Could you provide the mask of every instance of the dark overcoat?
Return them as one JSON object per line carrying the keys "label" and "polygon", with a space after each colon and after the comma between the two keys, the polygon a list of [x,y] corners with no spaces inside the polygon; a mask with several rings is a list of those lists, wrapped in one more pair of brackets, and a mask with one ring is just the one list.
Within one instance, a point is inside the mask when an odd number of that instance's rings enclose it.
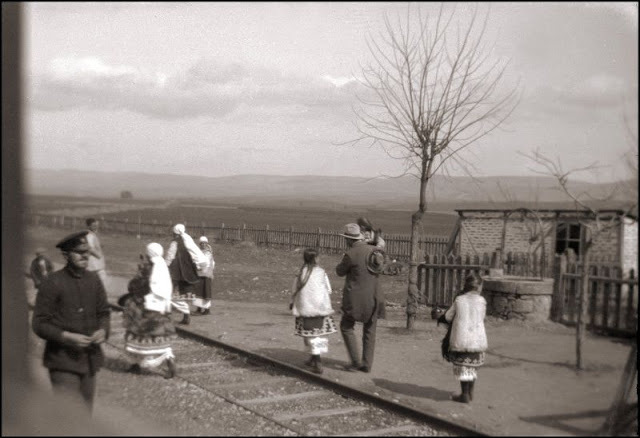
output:
{"label": "dark overcoat", "polygon": [[104,329],[108,339],[110,328],[110,309],[103,283],[96,272],[87,271],[77,273],[66,267],[49,275],[43,282],[37,295],[32,321],[32,327],[35,333],[46,341],[43,364],[51,370],[65,371],[92,375],[100,369],[104,361],[103,353],[100,345],[91,345],[85,348],[78,348],[65,342],[62,336],[63,331],[77,333],[90,336],[99,329]]}
{"label": "dark overcoat", "polygon": [[181,281],[191,284],[196,284],[199,280],[197,270],[187,249],[181,237],[175,239],[177,243],[177,249],[175,257],[168,267],[172,281],[176,282]]}
{"label": "dark overcoat", "polygon": [[348,315],[356,321],[367,322],[373,317],[379,317],[384,318],[385,310],[384,296],[380,289],[378,275],[370,272],[367,268],[368,258],[375,248],[362,240],[356,242],[349,248],[336,268],[337,275],[341,277],[346,276],[343,290],[342,305],[341,309],[344,315]]}

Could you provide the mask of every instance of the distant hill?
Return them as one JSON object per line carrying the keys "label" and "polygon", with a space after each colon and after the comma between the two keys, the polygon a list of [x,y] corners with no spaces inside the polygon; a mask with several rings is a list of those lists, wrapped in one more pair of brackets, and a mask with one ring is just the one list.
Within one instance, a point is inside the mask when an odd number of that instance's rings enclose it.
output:
{"label": "distant hill", "polygon": [[[26,169],[25,174],[27,193],[31,195],[47,195],[110,198],[119,198],[122,191],[127,190],[132,192],[134,199],[162,200],[185,199],[215,201],[248,205],[318,206],[341,205],[385,209],[415,209],[417,204],[418,180],[410,176],[392,179],[352,177],[243,175],[226,177],[212,177],[134,172],[104,172],[69,170]],[[429,184],[428,200],[433,206],[448,210],[455,208],[501,208],[510,204],[534,203],[540,208],[552,208],[550,204],[565,203],[570,200],[557,187],[557,182],[552,177],[487,177],[474,179],[467,177],[445,177],[437,175]],[[612,189],[612,184],[594,184],[583,182],[574,182],[572,188],[579,192],[588,192],[598,197]]]}

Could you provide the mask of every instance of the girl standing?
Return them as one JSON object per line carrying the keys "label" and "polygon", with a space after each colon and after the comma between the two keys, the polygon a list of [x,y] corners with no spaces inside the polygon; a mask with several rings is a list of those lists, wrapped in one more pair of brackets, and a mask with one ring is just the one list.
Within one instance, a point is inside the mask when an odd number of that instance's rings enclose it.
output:
{"label": "girl standing", "polygon": [[208,261],[208,265],[205,268],[198,270],[199,282],[196,287],[196,297],[193,303],[197,310],[197,312],[203,315],[209,315],[210,311],[212,294],[212,289],[213,271],[215,266],[215,262],[212,255],[212,249],[206,236],[200,236],[199,241],[200,249]]}
{"label": "girl standing", "polygon": [[481,279],[474,274],[470,274],[465,279],[463,290],[455,299],[453,305],[444,313],[444,318],[451,326],[450,342],[447,360],[453,364],[454,374],[461,384],[461,394],[453,397],[454,401],[468,403],[473,399],[474,384],[477,379],[477,368],[484,364],[485,355],[488,345],[484,322],[487,304],[485,298],[481,296]]}
{"label": "girl standing", "polygon": [[304,250],[303,257],[304,263],[294,281],[292,288],[293,292],[289,306],[295,318],[295,335],[303,337],[306,348],[311,354],[310,358],[305,364],[311,367],[313,372],[319,374],[323,372],[320,355],[328,352],[328,340],[326,336],[337,331],[332,315],[334,313],[330,300],[331,288],[328,277],[324,269],[317,265],[318,256],[315,249],[309,248]]}

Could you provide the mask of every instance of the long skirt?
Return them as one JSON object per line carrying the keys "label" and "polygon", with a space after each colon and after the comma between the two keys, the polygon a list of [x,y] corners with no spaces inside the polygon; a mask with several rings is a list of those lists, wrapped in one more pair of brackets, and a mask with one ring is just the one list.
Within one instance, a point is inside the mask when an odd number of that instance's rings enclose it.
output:
{"label": "long skirt", "polygon": [[194,293],[196,297],[205,300],[210,300],[212,297],[212,278],[206,277],[199,277],[199,282],[195,285],[195,289]]}
{"label": "long skirt", "polygon": [[170,342],[175,336],[175,328],[169,316],[158,312],[145,310],[141,314],[138,314],[135,321],[129,320],[129,311],[125,315],[126,326],[125,341],[125,349],[142,368],[153,368],[159,366],[166,360],[174,357]]}
{"label": "long skirt", "polygon": [[337,329],[332,315],[327,316],[311,317],[295,317],[295,335],[303,337],[306,350],[313,355],[320,355],[328,352],[328,338],[324,336],[337,332]]}
{"label": "long skirt", "polygon": [[449,351],[448,356],[453,366],[454,375],[458,381],[475,381],[477,378],[477,368],[483,365],[485,360],[485,352],[463,352]]}

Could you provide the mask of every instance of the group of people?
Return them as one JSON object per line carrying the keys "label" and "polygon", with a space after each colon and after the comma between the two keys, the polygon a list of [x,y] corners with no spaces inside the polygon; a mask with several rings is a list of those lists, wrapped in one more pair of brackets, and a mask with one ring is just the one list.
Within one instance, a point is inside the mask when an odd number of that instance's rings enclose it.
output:
{"label": "group of people", "polygon": [[[63,269],[53,272],[53,266],[43,255],[41,248],[31,266],[31,275],[38,290],[32,321],[33,331],[46,341],[44,359],[54,391],[73,396],[91,411],[95,392],[95,377],[104,360],[101,344],[108,339],[110,330],[110,309],[105,288],[104,256],[96,236],[97,220],[87,220],[88,229],[68,235],[57,244],[67,262]],[[181,223],[172,228],[173,238],[166,252],[158,242],[147,244],[135,277],[128,283],[128,292],[117,301],[122,308],[126,348],[134,362],[128,370],[137,374],[143,369],[156,368],[166,364],[168,379],[176,375],[176,367],[171,342],[176,333],[170,314],[175,309],[185,314],[181,323],[189,324],[190,303],[202,314],[210,314],[214,262],[211,247],[204,235],[197,245]],[[385,318],[385,298],[379,282],[380,266],[386,243],[366,218],[359,218],[357,222],[345,225],[341,235],[346,239],[347,249],[335,270],[337,276],[345,278],[342,297],[340,329],[350,359],[345,371],[370,373],[373,367],[377,320]],[[318,251],[309,247],[303,253],[303,264],[294,279],[289,307],[295,319],[295,335],[302,337],[310,357],[306,364],[317,374],[323,373],[321,355],[328,353],[328,336],[337,332],[330,296],[332,289],[327,273],[320,265]],[[484,324],[486,301],[480,294],[481,278],[473,275],[466,278],[464,288],[439,321],[450,325],[449,345],[442,355],[454,365],[454,374],[461,383],[462,393],[453,400],[467,403],[472,400],[477,367],[483,365],[487,342]],[[363,324],[361,352],[355,334],[355,323]],[[90,263],[92,256],[98,263]]]}
{"label": "group of people", "polygon": [[[374,256],[386,246],[379,230],[375,231],[368,219],[361,217],[357,222],[345,225],[341,234],[346,240],[348,249],[335,269],[338,276],[345,277],[342,299],[340,329],[350,362],[344,369],[353,372],[360,371],[368,373],[372,370],[374,356],[377,320],[386,318],[384,295],[379,285],[380,261]],[[464,287],[451,306],[438,321],[449,325],[443,357],[453,364],[454,375],[461,383],[461,394],[452,398],[456,401],[469,404],[473,397],[474,382],[477,378],[477,368],[483,365],[485,353],[488,346],[484,323],[486,312],[486,299],[480,295],[482,279],[474,274],[469,274],[465,279]],[[323,373],[321,354],[328,352],[328,335],[335,333],[336,329],[330,297],[332,290],[327,274],[318,264],[319,257],[316,249],[306,249],[303,254],[303,264],[293,283],[291,300],[289,306],[295,318],[295,335],[303,337],[305,346],[311,357],[305,363],[314,373]],[[359,349],[354,329],[356,323],[362,323],[362,354]]]}

